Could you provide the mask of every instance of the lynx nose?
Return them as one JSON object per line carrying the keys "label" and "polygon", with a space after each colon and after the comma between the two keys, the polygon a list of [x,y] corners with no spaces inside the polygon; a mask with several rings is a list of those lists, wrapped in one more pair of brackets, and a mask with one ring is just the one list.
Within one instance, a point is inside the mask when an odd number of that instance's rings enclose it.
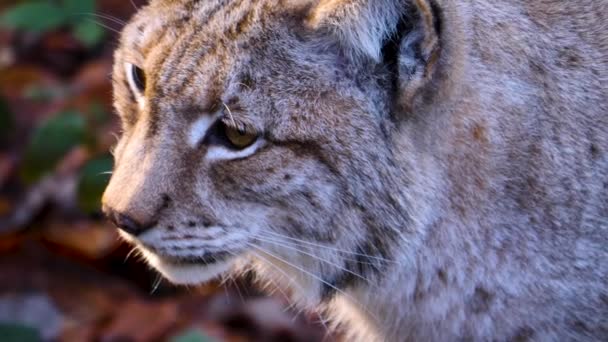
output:
{"label": "lynx nose", "polygon": [[106,206],[104,206],[103,210],[106,215],[111,222],[118,228],[129,234],[136,236],[148,230],[154,226],[154,222],[140,222],[135,219],[131,216],[126,213],[121,213]]}

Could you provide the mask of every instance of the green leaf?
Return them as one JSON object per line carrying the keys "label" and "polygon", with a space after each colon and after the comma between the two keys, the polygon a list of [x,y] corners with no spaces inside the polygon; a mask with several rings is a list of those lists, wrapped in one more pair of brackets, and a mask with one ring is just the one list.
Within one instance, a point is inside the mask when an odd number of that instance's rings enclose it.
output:
{"label": "green leaf", "polygon": [[204,334],[199,330],[193,329],[175,337],[171,338],[170,342],[213,342],[214,340]]}
{"label": "green leaf", "polygon": [[86,123],[82,116],[75,112],[64,112],[46,121],[34,131],[33,135],[26,150],[21,172],[22,179],[27,182],[34,182],[53,169],[58,161],[69,151],[74,147],[82,143],[86,137]]}
{"label": "green leaf", "polygon": [[54,87],[43,86],[39,84],[34,84],[27,87],[24,92],[23,95],[25,99],[35,102],[43,103],[47,103],[62,97],[66,97],[69,93],[69,89],[64,86],[52,86]]}
{"label": "green leaf", "polygon": [[95,0],[62,0],[61,3],[64,10],[67,15],[68,15],[71,22],[75,22],[82,21],[83,18],[89,18],[93,17],[96,8],[95,4]]}
{"label": "green leaf", "polygon": [[103,105],[99,101],[95,100],[89,105],[88,112],[90,117],[93,125],[100,126],[108,123],[112,118],[110,114],[106,110]]}
{"label": "green leaf", "polygon": [[73,33],[75,37],[87,47],[93,47],[100,43],[104,36],[104,30],[99,24],[92,20],[84,20],[77,23],[73,26]]}
{"label": "green leaf", "polygon": [[89,161],[81,170],[77,193],[78,195],[78,202],[82,210],[88,213],[94,213],[100,211],[102,195],[110,179],[110,173],[113,167],[113,160],[111,156],[107,155]]}
{"label": "green leaf", "polygon": [[0,323],[0,336],[2,336],[2,342],[37,342],[42,341],[41,337],[38,331],[30,327],[14,324]]}
{"label": "green leaf", "polygon": [[44,1],[34,1],[23,3],[15,6],[6,11],[0,18],[0,24],[14,29],[18,29],[30,31],[48,31],[57,28],[66,23],[67,16],[64,10],[56,6],[52,2]]}
{"label": "green leaf", "polygon": [[0,141],[7,141],[12,132],[14,125],[14,120],[13,115],[8,105],[4,99],[0,95]]}

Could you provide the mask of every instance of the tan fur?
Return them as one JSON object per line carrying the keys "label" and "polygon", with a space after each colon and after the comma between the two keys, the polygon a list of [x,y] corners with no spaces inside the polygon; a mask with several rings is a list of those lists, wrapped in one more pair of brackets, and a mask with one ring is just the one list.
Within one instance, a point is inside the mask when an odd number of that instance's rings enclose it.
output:
{"label": "tan fur", "polygon": [[[288,290],[301,305],[323,309],[337,322],[353,322],[346,329],[360,340],[412,341],[495,340],[608,340],[608,33],[608,1],[530,1],[360,0],[156,0],[144,7],[124,30],[114,72],[116,107],[123,121],[124,133],[115,151],[116,168],[104,197],[104,208],[116,220],[117,214],[126,215],[146,229],[136,234],[124,233],[165,276],[178,283],[197,283],[222,273],[254,268],[263,282]],[[244,151],[227,150],[216,143],[205,117],[259,136],[258,144]],[[134,63],[146,72],[146,87],[139,104],[128,82],[124,63]]]}

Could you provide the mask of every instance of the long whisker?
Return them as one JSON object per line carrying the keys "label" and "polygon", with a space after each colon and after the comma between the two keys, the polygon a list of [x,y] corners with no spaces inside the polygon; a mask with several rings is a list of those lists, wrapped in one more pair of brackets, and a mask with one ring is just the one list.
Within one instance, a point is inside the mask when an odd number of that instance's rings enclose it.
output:
{"label": "long whisker", "polygon": [[360,306],[360,308],[366,312],[378,323],[380,322],[379,319],[357,300],[345,292],[324,280],[318,276],[286,260],[271,253],[266,250],[259,247],[250,243],[246,243],[251,247],[256,249],[263,253],[264,253],[300,271],[308,275],[326,285],[330,287],[346,297],[347,298],[355,303]]}
{"label": "long whisker", "polygon": [[231,303],[231,298],[227,288],[227,286],[224,286],[226,281],[231,278],[229,277],[222,277],[222,280],[219,286],[219,287],[223,288],[226,299],[228,303]]}
{"label": "long whisker", "polygon": [[121,34],[121,32],[120,31],[102,23],[96,20],[92,19],[85,19],[92,22],[104,28],[117,34]]}
{"label": "long whisker", "polygon": [[[289,283],[304,293],[304,291],[301,286],[296,283],[293,277],[290,276],[284,271],[275,265],[269,260],[258,253],[257,253],[253,251],[251,253],[262,260],[286,277]],[[326,331],[323,341],[327,336],[328,333],[329,335],[329,328],[326,324],[325,321],[321,320],[321,324],[322,324]],[[288,298],[283,291],[281,289],[281,291],[286,298]],[[264,250],[260,249],[261,252],[264,252]],[[255,248],[254,244],[252,246]],[[280,289],[280,287],[276,288]]]}
{"label": "long whisker", "polygon": [[[273,243],[288,248],[292,248],[297,251],[303,251],[298,248],[306,248],[309,252],[314,252],[314,246],[304,245],[295,242],[283,240],[278,237],[271,237],[258,234],[255,234],[256,237],[260,239],[264,239],[265,241]],[[376,263],[368,261],[363,261],[356,259],[342,257],[340,258],[347,261],[358,262],[356,263],[377,267]],[[341,252],[331,249],[337,253],[350,253],[352,252],[342,251]],[[383,260],[373,260],[379,262],[386,262]]]}
{"label": "long whisker", "polygon": [[132,247],[132,248],[128,254],[127,252],[127,256],[126,254],[124,261],[123,259],[123,263],[126,263],[129,258],[134,254],[138,252],[139,252],[137,248],[138,247]]}
{"label": "long whisker", "polygon": [[[267,280],[272,284],[272,285],[276,291],[280,292],[280,293],[283,297],[285,299],[289,301],[290,298],[274,280],[270,279]],[[295,303],[289,303],[291,304],[287,305],[283,311],[284,312],[286,312],[293,309],[295,307]],[[271,264],[271,266],[275,267],[277,266],[275,266]],[[258,257],[260,256],[256,254]]]}
{"label": "long whisker", "polygon": [[134,0],[130,0],[130,2],[133,7],[136,11],[139,11],[139,9],[137,5],[135,4]]}
{"label": "long whisker", "polygon": [[218,286],[219,287],[226,287],[224,286],[228,284],[227,283],[231,278],[231,277],[230,273],[226,273],[228,274],[222,274],[221,276],[221,280]]}
{"label": "long whisker", "polygon": [[249,90],[251,90],[251,87],[248,85],[244,83],[240,82],[235,82],[235,84],[240,85],[247,88]]}
{"label": "long whisker", "polygon": [[120,19],[110,15],[106,15],[97,13],[73,13],[73,15],[84,16],[90,16],[108,20],[117,24],[124,26],[126,25],[126,22]]}
{"label": "long whisker", "polygon": [[238,284],[234,278],[230,278],[232,283],[236,290],[240,298],[242,303],[245,303],[245,300],[240,290],[240,286],[239,288]]}
{"label": "long whisker", "polygon": [[159,274],[157,277],[152,289],[151,290],[150,295],[154,294],[158,289],[162,281],[162,276]]}
{"label": "long whisker", "polygon": [[[311,257],[315,259],[335,267],[339,269],[355,276],[369,283],[370,285],[375,286],[370,280],[357,273],[347,269],[341,266],[330,261],[324,259],[320,257],[304,251],[303,250],[292,247],[288,248]],[[275,245],[281,245],[277,242],[275,242],[263,239],[258,237],[261,241],[265,241],[271,243]]]}
{"label": "long whisker", "polygon": [[[241,292],[240,288],[238,285],[237,281],[232,277],[228,277],[227,280],[231,281],[239,296],[239,299],[240,297],[242,303],[245,303],[245,299]],[[227,251],[230,255],[235,256],[236,256],[236,254],[230,251]],[[222,281],[221,285],[225,284],[224,283],[224,281]]]}
{"label": "long whisker", "polygon": [[375,256],[359,253],[348,251],[343,250],[332,247],[326,246],[308,241],[290,237],[286,236],[273,232],[266,231],[264,234],[271,234],[276,236],[280,238],[294,241],[305,244],[338,252],[343,253],[360,256],[392,263],[401,264],[397,261]]}
{"label": "long whisker", "polygon": [[230,109],[226,103],[222,102],[223,105],[227,111],[228,114],[234,127],[236,128],[237,126],[232,113]]}
{"label": "long whisker", "polygon": [[[285,277],[286,277],[289,283],[297,288],[302,291],[304,290],[295,282],[294,278],[290,276],[284,271],[272,263],[267,259],[263,257],[254,251],[250,252],[256,257],[261,259],[266,262],[266,264],[272,267],[279,272]],[[275,286],[282,293],[284,297],[289,299],[290,298],[285,292],[281,290],[280,286],[277,285],[272,281]]]}
{"label": "long whisker", "polygon": [[[232,274],[230,271],[229,273],[225,273],[221,275],[221,281],[219,285],[219,287],[225,287],[223,286],[228,284],[226,283],[232,279]],[[228,250],[226,252],[234,257],[236,257],[236,254]]]}

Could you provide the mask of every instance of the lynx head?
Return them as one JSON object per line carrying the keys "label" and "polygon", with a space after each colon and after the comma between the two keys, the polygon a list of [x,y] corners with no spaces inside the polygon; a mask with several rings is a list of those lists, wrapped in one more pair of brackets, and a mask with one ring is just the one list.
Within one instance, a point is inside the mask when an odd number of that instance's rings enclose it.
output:
{"label": "lynx head", "polygon": [[391,256],[393,241],[407,237],[407,203],[397,194],[407,187],[407,171],[394,163],[394,136],[400,119],[394,109],[407,107],[414,95],[430,81],[439,52],[434,11],[425,1],[394,1],[178,0],[155,0],[142,9],[125,29],[115,59],[114,75],[115,105],[122,121],[123,134],[115,149],[115,169],[103,200],[104,210],[121,230],[122,235],[140,249],[150,264],[176,283],[197,283],[228,270],[235,261],[250,258],[286,282],[290,273],[315,297],[331,290],[353,285],[366,272],[382,267],[374,262]]}

